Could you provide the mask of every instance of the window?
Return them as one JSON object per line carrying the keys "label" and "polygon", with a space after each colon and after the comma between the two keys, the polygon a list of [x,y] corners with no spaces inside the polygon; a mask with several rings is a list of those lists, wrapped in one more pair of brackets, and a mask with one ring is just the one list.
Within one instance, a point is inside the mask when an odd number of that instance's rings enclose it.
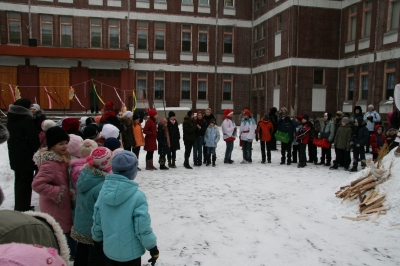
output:
{"label": "window", "polygon": [[347,71],[347,100],[353,100],[354,96],[354,68],[348,68]]}
{"label": "window", "polygon": [[147,50],[147,43],[148,27],[148,23],[139,21],[137,24],[137,49],[140,49]]}
{"label": "window", "polygon": [[189,4],[193,4],[192,0],[182,0],[182,3]]}
{"label": "window", "polygon": [[261,57],[265,55],[265,47],[261,48],[260,49],[259,56]]}
{"label": "window", "polygon": [[253,58],[258,58],[259,52],[258,50],[254,50]]}
{"label": "window", "polygon": [[348,41],[354,41],[356,37],[357,16],[357,6],[354,6],[350,8],[349,13],[349,26],[348,37]]}
{"label": "window", "polygon": [[115,70],[95,69],[90,69],[89,72],[90,77],[92,78],[99,77],[103,77],[114,78],[119,79],[120,77],[120,70]]}
{"label": "window", "polygon": [[262,2],[261,6],[265,6],[266,4],[266,0],[262,0]]}
{"label": "window", "polygon": [[191,32],[192,30],[191,25],[182,25],[182,51],[187,52],[191,52]]}
{"label": "window", "polygon": [[164,72],[155,72],[155,99],[164,99]]}
{"label": "window", "polygon": [[137,73],[136,86],[137,84],[137,97],[140,98],[146,99],[147,95],[147,72],[139,71]]}
{"label": "window", "polygon": [[53,32],[53,17],[48,15],[41,15],[41,44],[50,46],[53,45],[53,38],[52,40]]}
{"label": "window", "polygon": [[60,23],[61,33],[61,38],[60,42],[62,47],[72,47],[72,18],[70,17],[61,17]]}
{"label": "window", "polygon": [[9,37],[9,43],[16,44],[21,44],[21,20],[20,15],[19,13],[9,12],[8,13],[8,22],[9,34],[8,39]]}
{"label": "window", "polygon": [[390,99],[389,98],[394,96],[394,91],[396,83],[395,82],[395,81],[396,62],[392,61],[391,62],[387,62],[385,66],[385,74],[386,88],[385,86],[386,91],[385,95],[386,99]]}
{"label": "window", "polygon": [[110,19],[109,22],[109,47],[112,48],[118,49],[119,47],[119,21],[114,19]]}
{"label": "window", "polygon": [[199,26],[199,45],[198,43],[199,48],[199,52],[202,53],[207,53],[208,51],[208,26]]}
{"label": "window", "polygon": [[232,99],[232,90],[233,78],[231,74],[224,74],[223,77],[223,100],[226,101],[231,101]]}
{"label": "window", "polygon": [[155,50],[160,51],[164,51],[165,49],[165,23],[161,23],[157,22],[155,24]]}
{"label": "window", "polygon": [[258,40],[258,27],[257,25],[254,29],[254,42],[257,42]]}
{"label": "window", "polygon": [[265,28],[264,24],[261,24],[261,37],[260,35],[261,39],[263,39],[265,38]]}
{"label": "window", "polygon": [[198,74],[198,100],[206,100],[207,98],[207,74]]}
{"label": "window", "polygon": [[261,73],[260,76],[260,88],[263,88],[265,85],[265,73]]}
{"label": "window", "polygon": [[314,68],[314,83],[312,84],[317,85],[324,85],[324,69],[322,68]]}
{"label": "window", "polygon": [[280,70],[276,70],[275,73],[275,86],[280,86],[280,80],[281,78],[280,74]]}
{"label": "window", "polygon": [[224,5],[227,6],[232,6],[233,8],[234,4],[234,0],[224,0]]}
{"label": "window", "polygon": [[399,26],[400,8],[400,0],[390,0],[389,5],[389,16],[388,30],[390,30],[397,29]]}
{"label": "window", "polygon": [[199,0],[199,5],[209,5],[208,0]]}
{"label": "window", "polygon": [[257,1],[255,4],[255,11],[259,10],[260,7],[260,3]]}
{"label": "window", "polygon": [[361,67],[360,77],[361,81],[361,100],[367,100],[368,98],[369,80],[368,72],[369,70],[369,65],[364,65],[362,66]]}
{"label": "window", "polygon": [[370,37],[371,31],[371,26],[372,8],[372,0],[367,0],[364,4],[363,23],[362,37],[364,38],[366,37]]}
{"label": "window", "polygon": [[253,116],[257,116],[258,112],[258,97],[253,97],[252,100],[252,104]]}
{"label": "window", "polygon": [[231,27],[225,27],[224,30],[224,53],[229,54],[233,54],[233,28]]}
{"label": "window", "polygon": [[189,73],[182,73],[181,76],[181,99],[190,99],[190,92],[191,74]]}
{"label": "window", "polygon": [[277,15],[277,32],[281,31],[282,29],[282,14],[278,14],[280,15]]}
{"label": "window", "polygon": [[102,23],[101,19],[93,18],[91,20],[91,47],[100,48],[102,47],[101,37],[102,35]]}

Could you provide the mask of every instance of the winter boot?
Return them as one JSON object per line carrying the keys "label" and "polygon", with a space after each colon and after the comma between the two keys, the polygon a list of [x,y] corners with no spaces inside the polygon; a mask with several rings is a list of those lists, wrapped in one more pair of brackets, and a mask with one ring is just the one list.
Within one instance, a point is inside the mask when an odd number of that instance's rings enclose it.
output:
{"label": "winter boot", "polygon": [[348,171],[353,172],[357,172],[358,170],[357,171],[357,166],[356,166],[352,165],[354,166]]}
{"label": "winter boot", "polygon": [[184,165],[185,168],[188,169],[193,169],[189,164],[189,162],[187,158],[185,158]]}
{"label": "winter boot", "polygon": [[320,165],[324,165],[325,163],[325,157],[324,159],[322,158],[321,158],[319,163],[317,164]]}
{"label": "winter boot", "polygon": [[168,161],[168,167],[171,168],[172,168],[172,163],[170,158]]}
{"label": "winter boot", "polygon": [[329,162],[327,162],[323,165],[326,166],[331,166],[331,163]]}
{"label": "winter boot", "polygon": [[216,163],[216,158],[213,158],[212,162],[212,166],[215,167],[216,166],[215,161]]}
{"label": "winter boot", "polygon": [[177,168],[175,163],[175,159],[173,159],[171,164],[170,168]]}
{"label": "winter boot", "polygon": [[206,160],[206,166],[209,166],[211,164],[211,160],[212,159],[208,158]]}
{"label": "winter boot", "polygon": [[151,160],[146,160],[146,168],[144,169],[149,170],[153,170],[151,166],[151,162],[150,164]]}
{"label": "winter boot", "polygon": [[297,167],[299,168],[303,168],[307,165],[304,163],[299,163]]}
{"label": "winter boot", "polygon": [[333,166],[330,167],[331,170],[335,170],[338,169],[338,164],[335,159]]}
{"label": "winter boot", "polygon": [[150,170],[159,170],[154,166],[153,161],[153,159],[151,159],[150,162],[150,166],[152,169]]}
{"label": "winter boot", "polygon": [[160,159],[159,162],[160,166],[160,170],[169,170],[169,168],[165,166],[166,160],[164,159]]}
{"label": "winter boot", "polygon": [[287,165],[291,165],[291,159],[288,159],[287,161]]}
{"label": "winter boot", "polygon": [[285,158],[281,158],[281,163],[279,164],[284,165],[285,163]]}

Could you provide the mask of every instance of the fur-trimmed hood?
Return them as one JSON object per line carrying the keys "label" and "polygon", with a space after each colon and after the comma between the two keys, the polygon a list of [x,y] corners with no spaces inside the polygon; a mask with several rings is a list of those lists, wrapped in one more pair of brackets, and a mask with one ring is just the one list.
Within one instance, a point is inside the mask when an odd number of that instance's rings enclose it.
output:
{"label": "fur-trimmed hood", "polygon": [[33,160],[37,166],[39,166],[44,163],[44,162],[49,161],[63,162],[63,159],[58,156],[55,152],[47,150],[47,148],[43,149],[39,149],[35,154],[34,153]]}
{"label": "fur-trimmed hood", "polygon": [[[80,176],[77,182],[76,186],[79,192],[85,193],[87,191],[94,187],[98,184],[104,182],[105,178],[109,173],[100,170],[88,164],[85,164],[83,168]],[[87,174],[84,173],[87,172]]]}
{"label": "fur-trimmed hood", "polygon": [[22,106],[10,104],[8,112],[14,114],[23,115],[27,115],[31,117],[33,117],[33,116],[32,112],[28,109]]}
{"label": "fur-trimmed hood", "polygon": [[127,125],[132,125],[132,121],[133,122],[130,118],[125,117],[121,117],[121,122]]}

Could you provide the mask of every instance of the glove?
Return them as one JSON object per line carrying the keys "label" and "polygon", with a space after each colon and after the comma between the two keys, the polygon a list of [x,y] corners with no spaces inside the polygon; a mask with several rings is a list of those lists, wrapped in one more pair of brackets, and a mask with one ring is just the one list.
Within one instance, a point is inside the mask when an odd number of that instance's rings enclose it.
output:
{"label": "glove", "polygon": [[159,249],[158,251],[157,246],[153,247],[153,248],[149,250],[151,257],[148,261],[153,266],[154,266],[156,262],[159,257]]}
{"label": "glove", "polygon": [[372,123],[373,121],[373,117],[371,116],[370,115],[367,119],[371,121]]}
{"label": "glove", "polygon": [[357,144],[356,147],[360,147],[360,144]]}

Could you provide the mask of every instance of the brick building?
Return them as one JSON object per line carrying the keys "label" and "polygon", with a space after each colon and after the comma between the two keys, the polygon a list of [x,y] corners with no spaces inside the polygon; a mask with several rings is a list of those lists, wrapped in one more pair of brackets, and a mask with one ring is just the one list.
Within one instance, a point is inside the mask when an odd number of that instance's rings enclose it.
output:
{"label": "brick building", "polygon": [[400,51],[399,26],[400,0],[221,0],[0,0],[0,66],[1,108],[13,101],[9,85],[18,85],[22,95],[48,109],[48,98],[44,88],[54,97],[53,108],[82,109],[78,102],[68,100],[69,85],[73,86],[78,97],[85,106],[90,106],[88,93],[93,80],[101,97],[120,105],[116,92],[127,106],[132,106],[133,89],[136,93],[138,108],[163,106],[163,98],[167,107],[189,107],[195,109],[212,108],[214,113],[221,114],[225,108],[233,108],[237,114],[244,106],[250,106],[255,115],[260,116],[271,107],[288,107],[292,114],[308,112],[320,115],[326,110],[333,112],[337,110],[351,111],[355,105],[361,105],[364,111],[369,103],[373,103],[381,114],[385,114],[393,108],[393,104],[387,103],[396,83],[400,82]]}

